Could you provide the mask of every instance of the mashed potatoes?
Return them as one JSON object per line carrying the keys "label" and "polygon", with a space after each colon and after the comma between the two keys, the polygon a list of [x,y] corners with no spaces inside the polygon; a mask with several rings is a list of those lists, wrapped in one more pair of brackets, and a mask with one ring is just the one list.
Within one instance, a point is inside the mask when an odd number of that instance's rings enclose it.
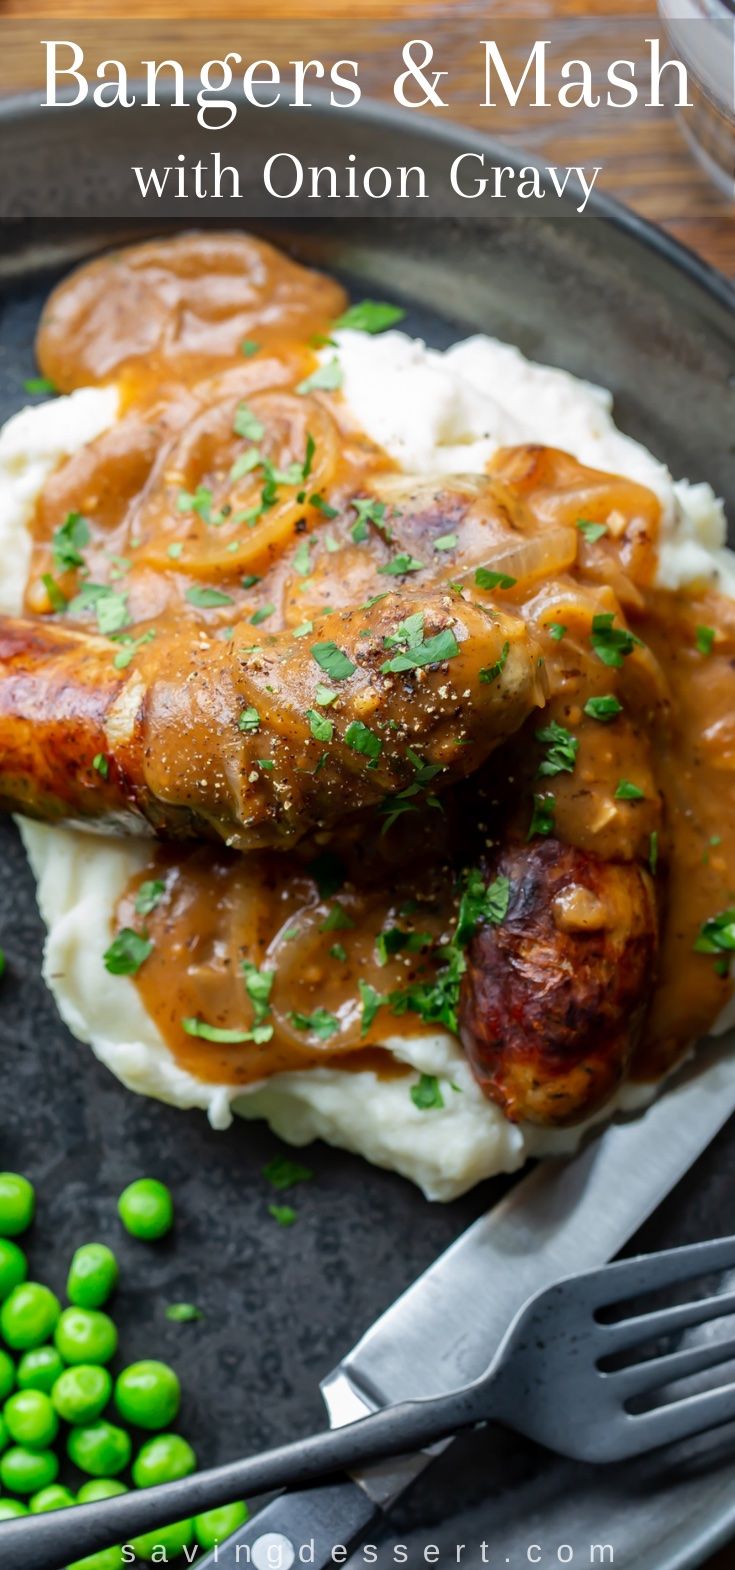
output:
{"label": "mashed potatoes", "polygon": [[[48,930],[43,971],[65,1022],[128,1087],[183,1107],[202,1106],[216,1128],[229,1124],[233,1110],[246,1118],[265,1118],[280,1136],[298,1146],[318,1136],[410,1177],[432,1199],[450,1200],[488,1175],[518,1168],[528,1156],[574,1149],[582,1130],[554,1131],[512,1125],[481,1095],[457,1042],[445,1034],[385,1041],[401,1058],[441,1081],[444,1106],[426,1113],[414,1107],[404,1080],[380,1081],[373,1073],[345,1074],[329,1068],[283,1074],[249,1090],[204,1084],[179,1068],[143,1007],[133,982],[107,974],[102,960],[116,898],[147,856],[146,846],[23,821],[20,828],[37,881],[39,905]],[[735,597],[735,555],[726,550],[723,509],[707,484],[674,483],[665,467],[613,425],[610,394],[563,372],[531,364],[515,349],[484,337],[471,338],[441,354],[396,331],[377,338],[348,331],[336,336],[343,373],[342,397],[350,418],[409,472],[442,473],[481,471],[498,445],[533,440],[565,448],[586,464],[628,475],[652,488],[662,500],[664,527],[659,576],[669,587],[704,576]],[[40,488],[58,462],[112,424],[118,411],[115,389],[85,389],[16,415],[0,434],[0,552],[6,565],[0,589],[0,612],[18,611],[28,562],[27,524]],[[651,1093],[641,1087],[625,1087],[616,1104],[633,1108]]]}

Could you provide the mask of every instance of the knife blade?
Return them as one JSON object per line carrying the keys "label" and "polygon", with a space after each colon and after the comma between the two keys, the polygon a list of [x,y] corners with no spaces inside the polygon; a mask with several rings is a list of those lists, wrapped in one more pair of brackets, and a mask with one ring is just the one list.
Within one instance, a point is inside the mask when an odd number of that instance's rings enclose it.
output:
{"label": "knife blade", "polygon": [[[383,1314],[320,1385],[333,1428],[396,1401],[442,1394],[478,1376],[486,1367],[510,1321],[528,1297],[560,1277],[601,1264],[614,1256],[683,1176],[735,1110],[735,1032],[706,1045],[647,1110],[613,1124],[572,1158],[542,1161],[487,1214],[475,1223]],[[418,1475],[438,1451],[433,1450],[367,1469],[354,1477],[375,1502],[386,1508]]]}
{"label": "knife blade", "polygon": [[[570,1159],[542,1161],[529,1176],[518,1181],[501,1202],[460,1236],[382,1315],[320,1385],[333,1428],[401,1399],[439,1394],[478,1374],[488,1364],[513,1314],[530,1295],[561,1276],[602,1263],[617,1253],[696,1161],[735,1111],[735,1032],[703,1047],[647,1110],[615,1123]],[[200,1570],[233,1570],[247,1562],[262,1570],[287,1570],[304,1562],[313,1570],[325,1570],[335,1562],[330,1551],[336,1543],[348,1550],[364,1539],[373,1522],[450,1442],[303,1490],[283,1492],[213,1552],[197,1562]]]}

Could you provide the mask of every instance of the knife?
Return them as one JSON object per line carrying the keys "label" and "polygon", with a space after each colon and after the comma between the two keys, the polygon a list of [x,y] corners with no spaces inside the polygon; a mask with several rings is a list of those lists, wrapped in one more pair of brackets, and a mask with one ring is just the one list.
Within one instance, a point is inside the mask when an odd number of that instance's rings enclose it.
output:
{"label": "knife", "polygon": [[[617,1122],[570,1159],[546,1159],[457,1240],[383,1314],[321,1384],[331,1427],[340,1426],[396,1401],[444,1393],[483,1372],[512,1317],[529,1296],[562,1276],[600,1264],[613,1257],[664,1199],[735,1111],[735,1032],[704,1047],[646,1111]],[[344,1563],[346,1555],[451,1440],[427,1450],[300,1490],[283,1492],[215,1550],[196,1562],[199,1570],[236,1570],[252,1563],[256,1570],[289,1570],[302,1564],[317,1570]],[[332,1557],[335,1545],[346,1552]]]}

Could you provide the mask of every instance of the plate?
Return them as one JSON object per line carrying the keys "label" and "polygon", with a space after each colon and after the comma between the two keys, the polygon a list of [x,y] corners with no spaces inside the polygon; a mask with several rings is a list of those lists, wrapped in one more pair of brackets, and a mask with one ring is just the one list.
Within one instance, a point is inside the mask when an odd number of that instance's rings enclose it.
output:
{"label": "plate", "polygon": [[[39,1185],[40,1212],[30,1251],[39,1274],[61,1290],[70,1252],[84,1238],[109,1239],[119,1251],[123,1278],[117,1309],[125,1358],[162,1355],[180,1369],[185,1391],[181,1430],[196,1443],[201,1464],[213,1464],[324,1424],[317,1381],[407,1284],[505,1189],[507,1179],[489,1183],[448,1207],[429,1205],[402,1179],[320,1145],[308,1152],[315,1179],[297,1191],[298,1224],[280,1229],[267,1214],[270,1191],[261,1170],[279,1147],[266,1128],[249,1123],[215,1135],[200,1113],[185,1114],[127,1093],[62,1026],[39,974],[43,936],[29,871],[13,826],[0,823],[0,939],[9,963],[0,992],[0,1165],[24,1171]],[[677,475],[710,479],[735,515],[735,293],[724,279],[638,219],[597,199],[590,218],[378,218],[251,226],[342,277],[354,294],[393,298],[408,307],[407,328],[440,347],[472,331],[490,331],[533,357],[612,387],[619,424],[652,448]],[[612,1544],[617,1570],[680,1570],[698,1564],[732,1529],[733,1427],[714,1436],[632,1465],[598,1470],[571,1465],[508,1435],[466,1437],[432,1468],[379,1534],[380,1566],[394,1564],[393,1543],[407,1544],[408,1564],[420,1565],[426,1542],[441,1546],[441,1564],[455,1564],[457,1543],[463,1543],[462,1565],[528,1565],[528,1546],[540,1544],[542,1565],[603,1563],[593,1545]],[[32,336],[45,295],[71,262],[144,226],[31,220],[4,225],[0,285],[0,417],[18,408],[24,379],[33,373]],[[734,1128],[723,1133],[635,1242],[640,1247],[666,1246],[733,1230]],[[164,1178],[174,1190],[178,1220],[174,1237],[152,1251],[120,1235],[115,1198],[127,1181],[143,1173]],[[37,105],[17,99],[1,111],[25,176],[47,179]],[[413,129],[429,160],[463,144],[510,163],[515,156],[475,136]],[[87,115],[63,116],[65,169],[89,146]],[[395,134],[395,118],[376,110],[354,118],[366,148]],[[205,1318],[188,1326],[168,1323],[164,1305],[179,1299],[197,1303]],[[113,157],[114,135],[104,119],[95,152],[98,167]],[[334,139],[333,116],[317,108],[312,138]],[[184,213],[186,223],[202,218],[201,205]]]}

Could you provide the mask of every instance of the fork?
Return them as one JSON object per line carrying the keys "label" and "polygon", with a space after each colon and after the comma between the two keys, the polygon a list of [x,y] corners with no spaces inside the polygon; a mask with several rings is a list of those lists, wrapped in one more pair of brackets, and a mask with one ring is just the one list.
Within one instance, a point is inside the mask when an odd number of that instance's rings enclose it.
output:
{"label": "fork", "polygon": [[[401,1403],[335,1430],[301,1439],[264,1453],[147,1490],[0,1525],[0,1550],[9,1550],[13,1570],[54,1570],[99,1550],[249,1494],[261,1494],[426,1447],[465,1428],[495,1420],[563,1455],[589,1463],[616,1462],[735,1420],[735,1381],[695,1394],[669,1396],[647,1411],[632,1410],[642,1398],[664,1392],[667,1386],[735,1359],[735,1337],[645,1358],[640,1354],[647,1344],[735,1312],[735,1291],[729,1290],[608,1321],[603,1316],[636,1299],[735,1268],[735,1237],[729,1237],[628,1260],[562,1280],[531,1298],[516,1316],[486,1372],[471,1384],[442,1397]],[[609,1370],[604,1365],[632,1352],[633,1357],[626,1367]]]}

